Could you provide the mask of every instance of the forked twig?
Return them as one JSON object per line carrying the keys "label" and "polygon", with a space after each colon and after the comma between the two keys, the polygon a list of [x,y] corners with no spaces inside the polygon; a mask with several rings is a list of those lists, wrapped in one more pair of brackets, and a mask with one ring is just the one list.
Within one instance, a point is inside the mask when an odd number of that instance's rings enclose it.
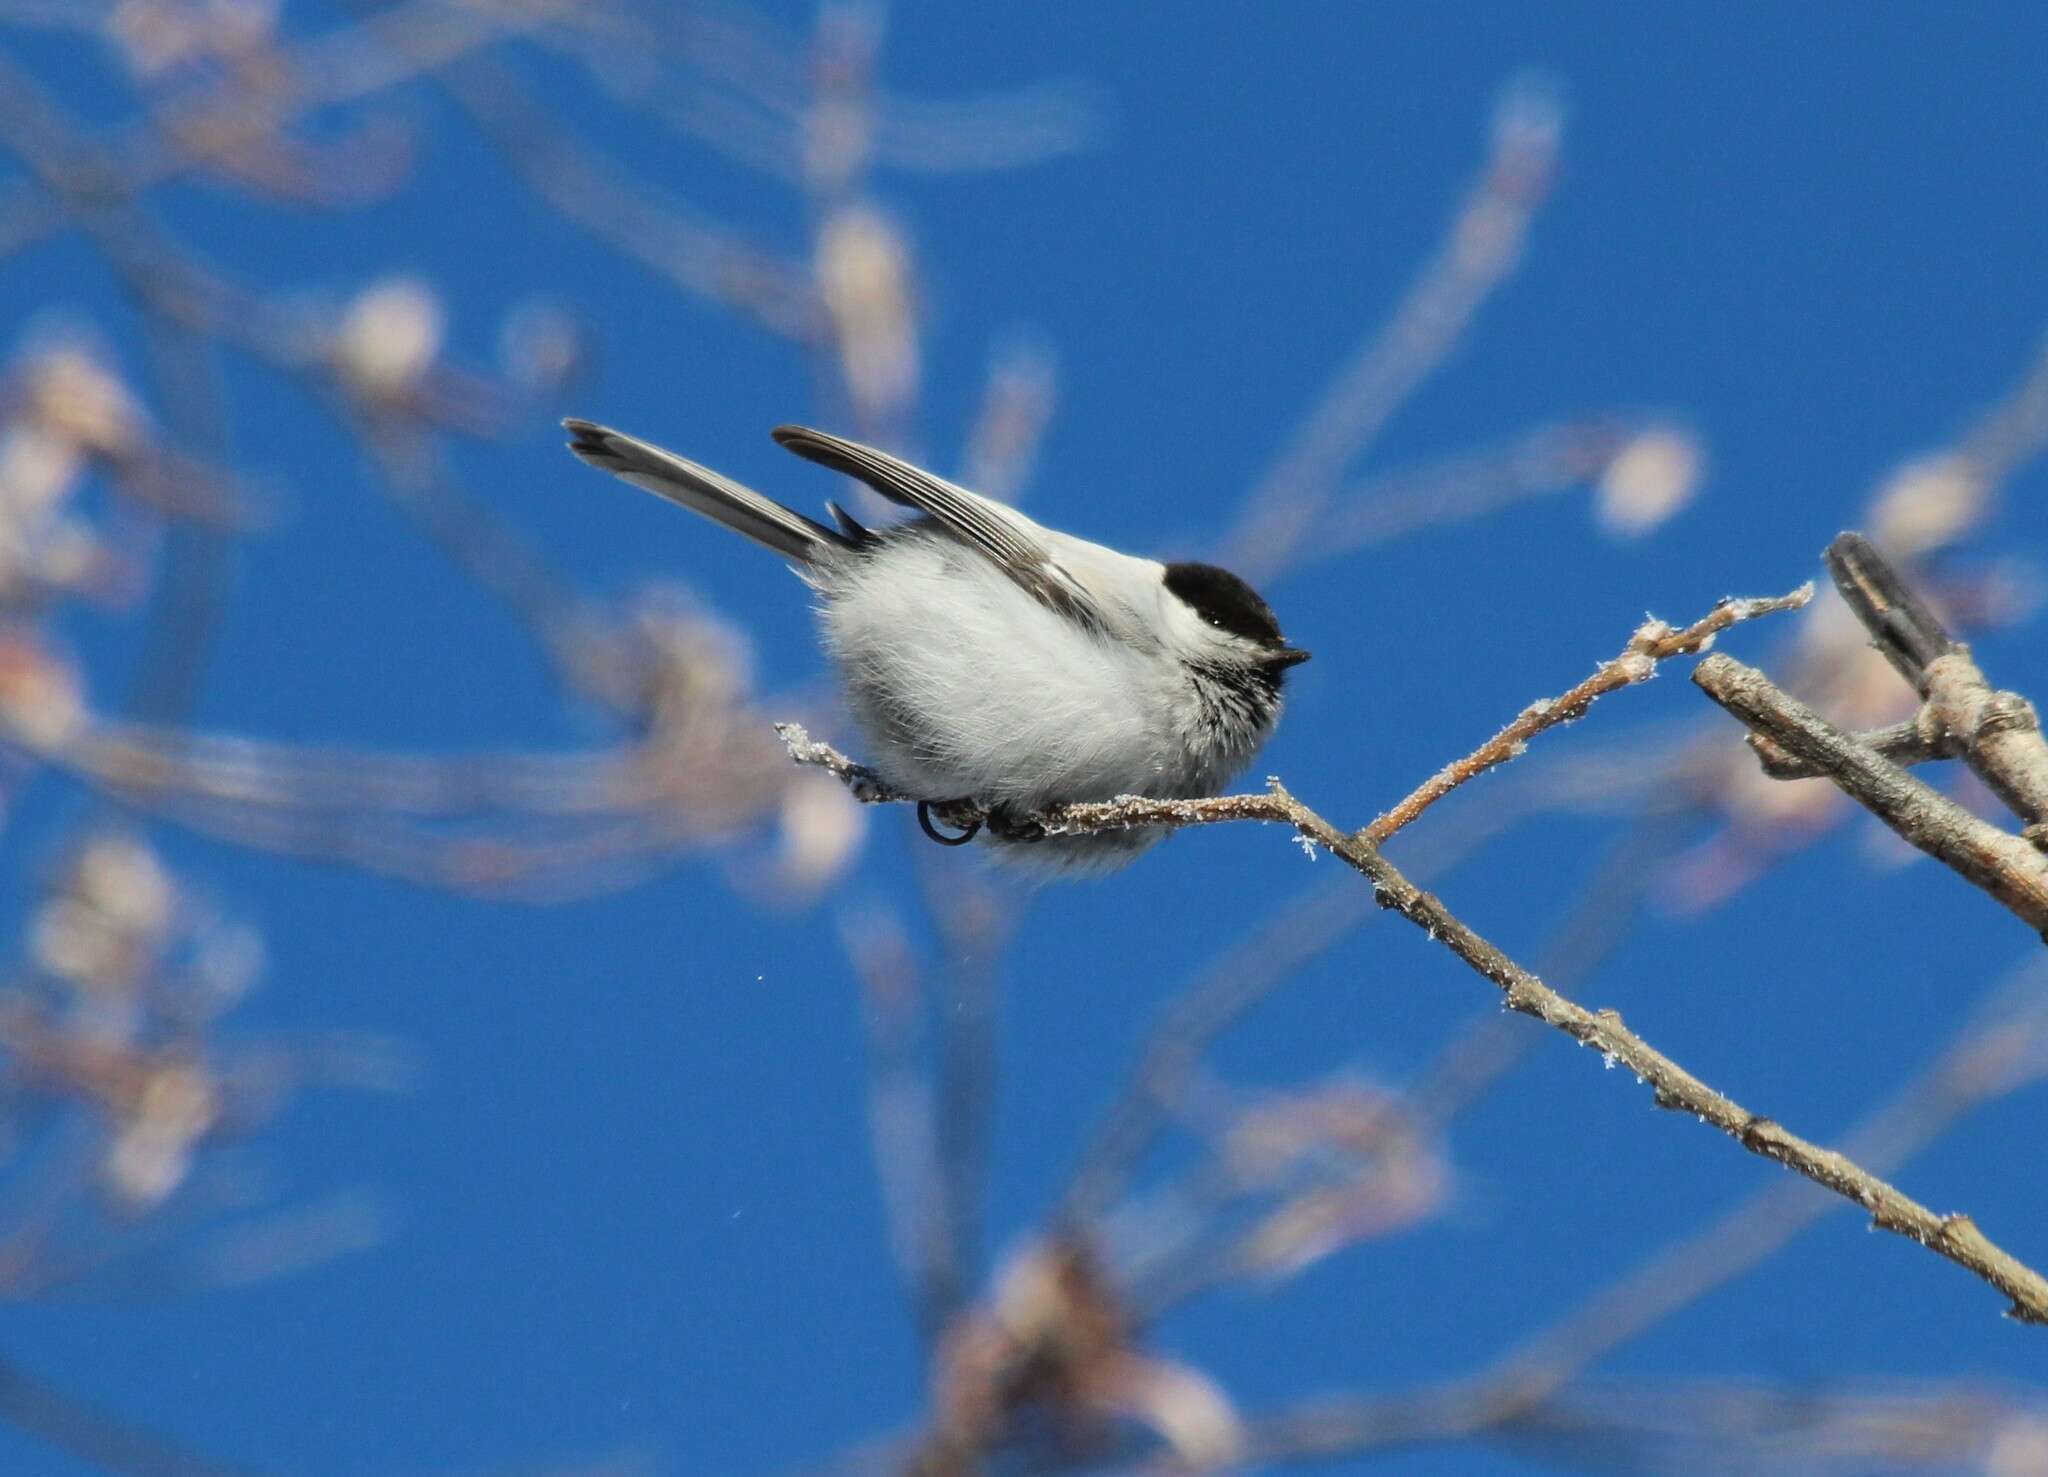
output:
{"label": "forked twig", "polygon": [[2048,822],[2048,748],[2032,705],[2016,693],[1995,690],[1972,658],[1968,647],[1952,638],[1940,620],[1884,556],[1862,535],[1847,531],[1833,540],[1825,556],[1838,589],[1871,636],[1873,644],[1925,700],[1922,727],[1944,736],[1949,745],[2028,827]]}
{"label": "forked twig", "polygon": [[2024,840],[1975,815],[1833,724],[1775,685],[1762,673],[1722,654],[1704,660],[1694,672],[1694,682],[1727,711],[1781,750],[1823,774],[1917,849],[1936,857],[2038,930],[2048,931],[2048,857]]}
{"label": "forked twig", "polygon": [[[1915,847],[1937,858],[2046,935],[2048,932],[2048,751],[2034,707],[2018,694],[1994,689],[1974,660],[1897,569],[1862,535],[1846,531],[1832,542],[1825,555],[1837,587],[1878,650],[1924,700],[1918,713],[1908,722],[1862,736],[1844,732],[1756,671],[1721,655],[1707,659],[1694,672],[1695,683],[1748,728],[1766,773],[1779,778],[1825,776]],[[2024,824],[2019,837],[1981,818],[1906,772],[1904,764],[1953,755],[1962,759]]]}

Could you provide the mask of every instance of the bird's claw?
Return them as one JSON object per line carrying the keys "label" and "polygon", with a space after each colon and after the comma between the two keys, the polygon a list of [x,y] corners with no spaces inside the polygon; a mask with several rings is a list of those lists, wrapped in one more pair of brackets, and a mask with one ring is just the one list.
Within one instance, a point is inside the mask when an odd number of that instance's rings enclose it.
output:
{"label": "bird's claw", "polygon": [[947,820],[950,813],[971,806],[971,801],[961,800],[935,802],[919,801],[916,807],[918,822],[925,835],[938,844],[957,847],[972,841],[982,828],[983,820],[978,816],[966,821],[958,834],[949,835],[939,829],[934,819]]}
{"label": "bird's claw", "polygon": [[[921,801],[917,803],[918,822],[925,835],[933,841],[945,846],[962,846],[973,840],[985,825],[992,836],[1007,842],[1033,842],[1043,839],[1047,834],[1044,826],[1036,820],[1018,816],[1005,806],[983,811],[971,798],[945,801]],[[955,835],[940,829],[941,824],[960,827]]]}

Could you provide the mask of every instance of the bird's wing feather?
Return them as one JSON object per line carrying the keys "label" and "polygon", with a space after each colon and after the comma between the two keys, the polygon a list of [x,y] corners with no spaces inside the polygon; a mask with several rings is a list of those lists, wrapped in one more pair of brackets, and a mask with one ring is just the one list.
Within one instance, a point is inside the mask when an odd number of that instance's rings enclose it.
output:
{"label": "bird's wing feather", "polygon": [[858,479],[889,500],[920,510],[960,541],[992,560],[1028,593],[1051,608],[1094,630],[1106,625],[1097,603],[1061,564],[1036,527],[1002,505],[964,489],[885,452],[808,427],[784,424],[773,431],[775,441],[798,455]]}
{"label": "bird's wing feather", "polygon": [[810,564],[831,547],[849,547],[850,539],[708,468],[638,438],[586,421],[570,418],[562,423],[572,436],[568,449],[586,463],[610,472],[632,484],[717,521],[798,564]]}

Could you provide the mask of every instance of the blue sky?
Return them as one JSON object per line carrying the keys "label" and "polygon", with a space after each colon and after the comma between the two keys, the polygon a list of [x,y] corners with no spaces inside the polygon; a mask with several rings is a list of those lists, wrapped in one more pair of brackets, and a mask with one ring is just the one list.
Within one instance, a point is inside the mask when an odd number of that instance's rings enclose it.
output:
{"label": "blue sky", "polygon": [[[904,1],[889,8],[881,79],[909,97],[1075,82],[1102,119],[1086,151],[1010,172],[877,176],[873,192],[913,238],[927,328],[918,443],[937,465],[955,464],[992,347],[1028,334],[1056,356],[1058,396],[1029,496],[1033,516],[1127,548],[1169,550],[1214,537],[1336,367],[1401,296],[1483,158],[1494,100],[1515,76],[1547,77],[1567,115],[1560,170],[1517,273],[1358,468],[1382,471],[1509,439],[1546,420],[1614,411],[1674,418],[1708,449],[1699,499],[1645,539],[1603,538],[1576,492],[1317,565],[1266,590],[1291,636],[1317,653],[1262,764],[1335,820],[1362,823],[1436,767],[1618,648],[1645,611],[1690,620],[1724,593],[1774,593],[1819,574],[1818,552],[1901,460],[1945,446],[2024,374],[2048,324],[2042,15],[2030,7],[1468,5],[983,9]],[[679,1473],[778,1471],[908,1423],[922,1406],[920,1355],[891,1270],[868,1143],[859,997],[840,942],[845,917],[916,905],[909,817],[882,813],[833,891],[803,906],[766,905],[717,860],[685,855],[633,890],[546,908],[504,907],[158,828],[168,858],[266,938],[266,981],[233,1030],[385,1032],[417,1047],[426,1076],[411,1095],[312,1094],[236,1151],[291,1199],[373,1184],[398,1213],[386,1244],[286,1279],[160,1301],[108,1294],[17,1307],[5,1352],[72,1392],[254,1469],[347,1474],[496,1470],[538,1459],[645,1450]],[[810,362],[541,212],[440,96],[418,84],[382,101],[419,130],[416,170],[400,190],[340,215],[262,206],[208,187],[166,190],[160,216],[190,245],[247,282],[348,296],[385,275],[418,274],[445,295],[453,356],[487,362],[506,305],[545,295],[588,323],[591,375],[453,454],[457,473],[586,589],[616,596],[651,576],[682,578],[746,631],[761,686],[786,691],[821,675],[801,589],[764,556],[592,478],[559,451],[558,415],[590,415],[663,441],[807,508],[836,489],[768,442],[773,423],[826,417]],[[1155,1330],[1156,1348],[1203,1367],[1249,1410],[1317,1391],[1397,1387],[1468,1371],[1623,1267],[1778,1174],[1551,1036],[1451,1130],[1456,1189],[1442,1219],[1327,1261],[1287,1286],[1213,1294]],[[574,747],[607,735],[598,715],[564,705],[501,612],[402,524],[327,408],[230,358],[234,459],[278,494],[284,515],[245,545],[197,722],[266,738],[453,752]],[[1655,910],[1578,990],[1744,1103],[1826,1142],[1913,1070],[2033,944],[2023,928],[1931,863],[1877,864],[1866,825],[1852,819],[1702,916]],[[1027,894],[1003,972],[988,1225],[998,1254],[1041,1219],[1150,1021],[1191,972],[1333,866],[1251,827],[1181,835],[1115,879]],[[1846,1375],[2039,1383],[2041,1334],[2002,1320],[1989,1289],[1846,1211],[1598,1366],[1602,1373],[1822,1383]],[[1486,984],[1389,919],[1322,956],[1218,1047],[1218,1070],[1247,1086],[1349,1070],[1399,1085],[1493,998]],[[527,74],[591,146],[794,257],[807,251],[802,199],[537,63]],[[1460,915],[1520,957],[1533,957],[1616,831],[1613,820],[1569,814],[1528,820],[1435,884]],[[1936,1208],[1966,1210],[2022,1257],[2048,1261],[2048,1181],[2023,1166],[2048,1101],[2035,1090],[1978,1112],[1899,1177]],[[55,313],[96,323],[125,360],[142,350],[104,273],[69,233],[0,264],[0,329],[11,343]],[[1542,745],[1564,759],[1710,711],[1677,670]],[[2024,467],[1949,566],[1964,573],[2048,549],[2042,471]],[[10,31],[0,41],[87,122],[120,121],[92,48]],[[47,777],[18,801],[6,895],[24,893],[82,796]],[[1977,638],[1996,681],[2048,693],[2038,623]],[[68,630],[99,671],[133,660],[133,615],[96,613]],[[1539,1471],[1484,1450],[1423,1452],[1331,1470]],[[0,1430],[0,1467],[53,1476],[84,1470]],[[1753,662],[1784,634],[1755,629],[1722,646]],[[289,27],[331,26],[326,7],[286,5]]]}

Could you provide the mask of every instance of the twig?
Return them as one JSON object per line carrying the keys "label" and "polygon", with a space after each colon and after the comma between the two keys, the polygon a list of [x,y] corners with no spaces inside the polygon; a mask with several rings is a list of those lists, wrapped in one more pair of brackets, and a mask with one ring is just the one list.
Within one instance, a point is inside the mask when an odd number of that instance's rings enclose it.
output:
{"label": "twig", "polygon": [[1029,481],[1055,400],[1056,364],[1051,352],[1033,340],[1019,339],[999,346],[991,360],[981,398],[964,450],[965,484],[998,501],[1018,503]]}
{"label": "twig", "polygon": [[854,799],[862,803],[915,803],[916,797],[894,789],[872,770],[855,761],[828,744],[812,740],[802,724],[780,721],[772,726],[794,764],[820,767],[844,784]]}
{"label": "twig", "polygon": [[[1717,1217],[1684,1235],[1597,1289],[1565,1317],[1523,1339],[1480,1372],[1398,1394],[1319,1399],[1247,1419],[1247,1455],[1268,1462],[1378,1451],[1435,1440],[1509,1436],[1543,1414],[1582,1371],[1704,1294],[1751,1269],[1819,1219],[1829,1202],[1795,1181],[1763,1186]],[[1860,1160],[1890,1173],[1971,1110],[2041,1076],[2044,1039],[2043,973],[2038,965],[1992,994],[1960,1035],[1898,1092],[1849,1130],[1844,1143]]]}
{"label": "twig", "polygon": [[1509,725],[1469,755],[1444,768],[1366,828],[1360,835],[1373,845],[1381,845],[1454,788],[1520,755],[1531,737],[1582,717],[1596,699],[1610,692],[1651,679],[1661,661],[1705,649],[1719,632],[1741,622],[1807,605],[1814,591],[1810,583],[1776,598],[1724,599],[1704,618],[1677,632],[1662,621],[1650,620],[1634,633],[1624,651],[1561,696],[1532,703]]}
{"label": "twig", "polygon": [[[1647,802],[1631,827],[1612,846],[1564,918],[1535,954],[1536,974],[1567,992],[1591,980],[1605,961],[1624,943],[1671,856],[1678,850],[1680,835],[1693,827],[1699,817],[1696,801],[1683,788],[1672,788]],[[1500,1011],[1489,1011],[1469,1022],[1408,1085],[1405,1095],[1412,1113],[1424,1124],[1441,1131],[1512,1071],[1538,1042]]]}
{"label": "twig", "polygon": [[480,588],[504,604],[554,663],[566,686],[620,708],[632,700],[606,684],[607,673],[594,669],[589,654],[602,643],[597,615],[553,567],[538,547],[498,517],[488,500],[477,496],[453,477],[439,441],[426,427],[371,402],[344,406],[355,439],[381,471],[380,489],[413,525]]}
{"label": "twig", "polygon": [[1824,556],[1838,591],[1873,638],[1872,643],[1910,684],[1925,694],[1925,670],[1932,661],[1959,648],[1937,616],[1868,541],[1855,532],[1844,532],[1831,542]]}
{"label": "twig", "polygon": [[2039,828],[2048,820],[2048,748],[2032,705],[2016,693],[1995,690],[1975,663],[1967,646],[1954,640],[1938,618],[1883,555],[1862,535],[1845,531],[1830,544],[1825,556],[1837,587],[1872,637],[1874,645],[1926,700],[1925,725],[1946,735],[1954,750],[2027,826]]}
{"label": "twig", "polygon": [[[1477,1440],[1555,1460],[1562,1471],[1700,1471],[1809,1474],[1820,1472],[1996,1470],[2002,1436],[2027,1453],[2038,1416],[2034,1402],[1988,1387],[1920,1388],[1887,1383],[1869,1389],[1750,1386],[1719,1380],[1651,1380],[1580,1382],[1565,1396],[1528,1406],[1500,1407],[1485,1387],[1457,1383],[1383,1394],[1318,1399],[1246,1421],[1242,1458],[1264,1468],[1372,1454],[1457,1440]],[[1156,1457],[1143,1464],[1113,1468],[1113,1477],[1155,1477],[1188,1469],[1161,1465]]]}
{"label": "twig", "polygon": [[[1083,834],[1149,827],[1181,828],[1237,820],[1293,822],[1294,813],[1275,779],[1272,792],[1179,800],[1161,800],[1129,795],[1105,802],[1084,802],[1050,807],[1030,817],[1049,835]],[[877,773],[828,744],[812,740],[802,725],[784,721],[773,726],[795,764],[820,767],[842,782],[860,803],[927,803],[946,822],[958,825],[985,818],[987,813],[969,801],[943,807],[889,786]]]}
{"label": "twig", "polygon": [[1778,1386],[1723,1379],[1599,1380],[1529,1413],[1496,1437],[1501,1446],[1528,1455],[1537,1465],[1584,1471],[1711,1471],[1810,1477],[1815,1473],[2005,1471],[2033,1463],[2042,1412],[2038,1398],[1985,1381],[1912,1382],[1828,1379],[1824,1390],[1796,1380]]}
{"label": "twig", "polygon": [[[805,123],[819,88],[818,65],[804,66],[813,38],[740,11],[717,17],[694,7],[686,24],[644,22],[617,8],[584,6],[563,17],[565,24],[540,41],[584,62],[592,80],[614,97],[754,168],[788,181],[800,181],[806,167]],[[1004,169],[1040,162],[1080,150],[1099,131],[1099,106],[1083,87],[1057,82],[1029,85],[1010,93],[933,99],[891,96],[863,77],[868,149],[876,163],[907,171],[944,172]],[[620,68],[616,58],[626,54],[680,64]]]}
{"label": "twig", "polygon": [[[1939,1215],[1835,1151],[1810,1142],[1718,1093],[1624,1026],[1618,1011],[1590,1011],[1553,990],[1452,914],[1440,900],[1415,885],[1363,834],[1341,831],[1273,780],[1269,792],[1187,800],[1153,800],[1139,797],[1055,807],[1035,817],[1051,833],[1075,834],[1143,826],[1183,827],[1251,820],[1282,823],[1344,861],[1372,884],[1379,904],[1398,912],[1502,990],[1507,1008],[1535,1018],[1601,1053],[1610,1064],[1626,1066],[1653,1091],[1658,1107],[1692,1114],[1757,1153],[1870,1210],[1874,1226],[1911,1239],[1977,1275],[2011,1299],[2010,1315],[2023,1322],[2048,1325],[2048,1280],[1985,1237],[1967,1215]],[[794,724],[778,727],[796,762],[823,766],[853,787],[873,780],[872,773],[829,746],[813,742]],[[882,787],[887,800],[909,799]],[[2037,865],[2048,871],[2048,860],[2033,854]]]}
{"label": "twig", "polygon": [[[1509,1008],[1543,1021],[1631,1070],[1653,1089],[1658,1107],[1692,1113],[1758,1154],[1776,1161],[1871,1211],[1874,1225],[1916,1241],[1979,1276],[2012,1299],[2011,1316],[2026,1322],[2048,1325],[2048,1280],[1989,1241],[1966,1215],[1938,1215],[1839,1154],[1808,1141],[1713,1090],[1623,1026],[1617,1011],[1590,1011],[1554,992],[1455,917],[1437,898],[1415,887],[1375,850],[1349,837],[1330,848],[1373,881],[1380,901],[1424,929],[1503,990]],[[1315,838],[1327,824],[1287,797],[1300,811],[1296,827]]]}
{"label": "twig", "polygon": [[[1482,1383],[1530,1402],[1550,1399],[1586,1368],[1713,1289],[1754,1268],[1821,1217],[1833,1203],[1797,1182],[1780,1181],[1761,1187],[1718,1216],[1677,1238],[1591,1293],[1577,1308],[1553,1324],[1520,1340],[1484,1374]],[[1864,1116],[1844,1137],[1845,1150],[1875,1172],[1892,1174],[1963,1116],[1984,1103],[2040,1077],[2048,1035],[2048,975],[2038,963],[1991,993],[1959,1035],[1888,1100]]]}
{"label": "twig", "polygon": [[[1140,1160],[1187,1098],[1204,1052],[1215,1038],[1309,964],[1370,921],[1379,911],[1345,879],[1336,874],[1291,900],[1202,967],[1193,980],[1170,996],[1171,1003],[1148,1031],[1138,1059],[1070,1182],[1057,1218],[1078,1227],[1102,1215],[1128,1187]],[[1513,1031],[1517,1044],[1526,1038],[1494,1010],[1467,1045],[1451,1049],[1456,1063],[1433,1074],[1417,1116],[1438,1124],[1519,1055],[1519,1046],[1502,1048],[1492,1027]],[[1439,825],[1409,842],[1404,857],[1410,875],[1425,878],[1447,871],[1522,819],[1526,800],[1463,812],[1458,825]],[[1612,915],[1597,921],[1583,916],[1566,925],[1564,950],[1546,949],[1576,979],[1621,929]],[[1642,865],[1640,844],[1605,869],[1646,884],[1655,869]],[[1597,905],[1591,912],[1611,915],[1617,908]]]}
{"label": "twig", "polygon": [[2027,842],[1978,817],[1847,734],[1780,689],[1762,674],[1722,654],[1702,661],[1692,679],[1728,712],[1787,752],[1815,767],[1912,845],[1933,856],[1994,897],[2038,931],[2048,932],[2048,858]]}
{"label": "twig", "polygon": [[2048,743],[2044,743],[2038,715],[2030,702],[2015,692],[1994,690],[1965,648],[1959,648],[1931,662],[1926,674],[1928,707],[1967,765],[2027,825],[2029,837],[2041,845],[2048,818]]}
{"label": "twig", "polygon": [[[265,91],[261,107],[251,107],[239,91],[227,98],[199,92],[173,113],[156,113],[103,142],[91,181],[100,200],[135,201],[147,190],[271,140],[289,124],[323,107],[384,91],[471,53],[541,26],[566,0],[534,0],[525,13],[485,15],[448,5],[445,0],[413,0],[270,57],[284,86]],[[76,200],[41,195],[29,184],[16,184],[0,195],[0,259],[4,259],[67,223],[75,211]]]}
{"label": "twig", "polygon": [[[1938,730],[1929,720],[1930,716],[1925,708],[1913,718],[1881,728],[1850,734],[1852,741],[1903,767],[1954,757],[1960,751],[1945,732]],[[1764,773],[1771,778],[1786,780],[1824,777],[1827,771],[1790,753],[1765,736],[1752,732],[1746,738]]]}

